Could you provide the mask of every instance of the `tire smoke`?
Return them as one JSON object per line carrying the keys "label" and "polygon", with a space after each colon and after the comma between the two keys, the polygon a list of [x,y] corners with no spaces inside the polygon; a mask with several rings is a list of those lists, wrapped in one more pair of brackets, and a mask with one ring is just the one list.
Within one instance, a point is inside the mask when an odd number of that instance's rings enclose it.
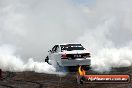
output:
{"label": "tire smoke", "polygon": [[[130,0],[89,0],[84,3],[75,4],[75,0],[34,0],[1,0],[0,3],[0,68],[6,71],[32,71],[39,72],[54,73],[55,69],[51,66],[44,62],[47,52],[53,45],[66,42],[79,42],[85,46],[90,52],[92,57],[92,66],[93,70],[101,72],[110,71],[112,67],[124,67],[131,66],[132,62],[132,55],[131,57],[132,49],[132,25],[131,27],[132,19],[132,7],[131,5],[132,1]],[[34,59],[27,59],[32,58]]]}
{"label": "tire smoke", "polygon": [[53,66],[46,64],[48,63],[42,62],[36,62],[32,60],[34,59],[30,58],[27,63],[24,63],[20,57],[15,55],[15,48],[9,45],[1,45],[0,50],[0,68],[2,68],[2,70],[7,71],[19,72],[26,71],[33,71],[41,73],[45,73],[54,74],[58,74],[56,73],[55,72],[55,68]]}
{"label": "tire smoke", "polygon": [[132,22],[132,16],[129,14],[132,14],[132,9],[131,11],[132,6],[130,4],[132,1],[128,0],[100,0],[102,1],[96,0],[92,7],[84,6],[83,5],[83,9],[84,13],[89,14],[88,18],[92,19],[91,23],[90,21],[91,27],[90,26],[89,30],[85,31],[84,35],[79,38],[78,41],[84,45],[91,52],[92,56],[92,66],[93,70],[100,72],[109,71],[112,69],[110,68],[121,67],[127,67],[132,65],[132,38],[131,40],[132,34],[132,27],[130,23]]}

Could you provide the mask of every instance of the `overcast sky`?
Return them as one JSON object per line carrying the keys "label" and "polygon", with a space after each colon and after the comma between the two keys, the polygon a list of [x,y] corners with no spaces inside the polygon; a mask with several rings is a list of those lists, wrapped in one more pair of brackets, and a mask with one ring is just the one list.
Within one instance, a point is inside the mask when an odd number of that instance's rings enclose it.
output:
{"label": "overcast sky", "polygon": [[28,57],[35,57],[42,56],[44,57],[47,53],[48,50],[54,45],[58,43],[70,42],[74,42],[78,41],[86,45],[87,48],[90,49],[97,51],[96,49],[99,48],[99,49],[103,47],[119,47],[124,46],[130,42],[131,41],[132,33],[131,20],[132,22],[132,7],[131,5],[132,1],[130,0],[0,0],[0,44],[8,44],[12,46],[14,46],[18,49],[17,54],[18,52],[21,56]]}

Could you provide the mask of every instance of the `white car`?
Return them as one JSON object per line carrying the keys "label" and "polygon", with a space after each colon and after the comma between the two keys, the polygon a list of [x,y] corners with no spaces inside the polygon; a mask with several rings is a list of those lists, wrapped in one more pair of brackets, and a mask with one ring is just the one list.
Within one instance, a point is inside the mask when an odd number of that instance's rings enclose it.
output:
{"label": "white car", "polygon": [[85,68],[89,68],[91,64],[90,53],[80,44],[58,44],[60,45],[56,45],[52,48],[53,49],[48,51],[49,53],[45,60],[45,62],[47,62],[49,64],[53,65],[55,67],[72,67],[83,66]]}

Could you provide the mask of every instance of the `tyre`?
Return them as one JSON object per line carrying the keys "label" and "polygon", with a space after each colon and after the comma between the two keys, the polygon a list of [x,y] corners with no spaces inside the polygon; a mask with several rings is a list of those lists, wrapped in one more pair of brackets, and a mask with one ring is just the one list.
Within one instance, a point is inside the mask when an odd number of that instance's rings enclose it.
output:
{"label": "tyre", "polygon": [[46,61],[49,65],[49,58],[47,56],[45,59],[45,63]]}
{"label": "tyre", "polygon": [[67,70],[67,68],[63,66],[60,66],[58,63],[58,61],[55,67],[57,72],[66,72]]}
{"label": "tyre", "polygon": [[84,84],[85,78],[83,76],[77,75],[77,79],[76,80],[78,84]]}
{"label": "tyre", "polygon": [[91,69],[91,66],[89,65],[85,66],[82,66],[83,69],[87,71]]}

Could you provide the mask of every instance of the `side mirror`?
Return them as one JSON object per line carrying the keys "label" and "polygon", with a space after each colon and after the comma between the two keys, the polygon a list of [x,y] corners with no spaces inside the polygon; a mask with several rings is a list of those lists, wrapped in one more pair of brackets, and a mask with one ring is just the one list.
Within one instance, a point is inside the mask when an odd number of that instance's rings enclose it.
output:
{"label": "side mirror", "polygon": [[52,50],[47,51],[50,52],[52,52]]}

